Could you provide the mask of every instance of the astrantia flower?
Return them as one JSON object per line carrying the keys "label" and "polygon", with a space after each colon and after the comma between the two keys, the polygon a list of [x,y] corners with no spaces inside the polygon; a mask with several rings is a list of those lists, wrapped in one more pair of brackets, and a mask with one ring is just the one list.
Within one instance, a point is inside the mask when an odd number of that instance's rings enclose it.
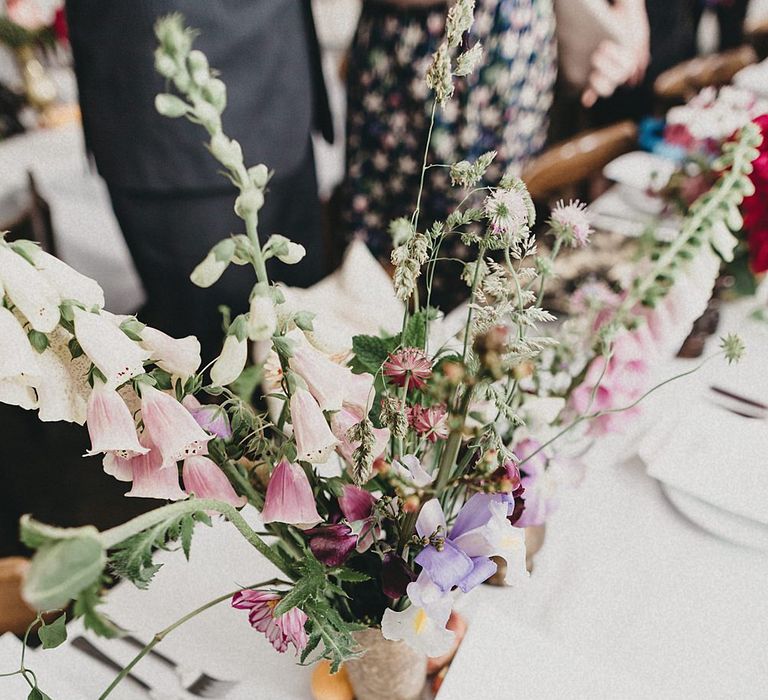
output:
{"label": "astrantia flower", "polygon": [[183,406],[188,410],[200,427],[207,432],[217,437],[224,439],[228,439],[232,437],[232,431],[229,419],[225,410],[220,406],[213,404],[202,405],[195,397],[190,394],[185,397],[182,401]]}
{"label": "astrantia flower", "polygon": [[161,453],[164,467],[173,467],[176,462],[191,455],[204,454],[211,436],[205,433],[186,408],[171,395],[164,393],[149,385],[143,384],[141,388],[141,413],[143,422],[149,438]]}
{"label": "astrantia flower", "polygon": [[447,411],[445,406],[441,405],[426,407],[416,405],[410,408],[409,415],[409,421],[411,425],[418,434],[426,438],[431,442],[435,442],[439,439],[445,439],[449,433],[449,429],[447,423]]}
{"label": "astrantia flower", "polygon": [[235,594],[232,599],[232,607],[239,609],[249,610],[249,622],[253,628],[265,634],[268,640],[278,652],[283,653],[287,650],[289,644],[293,645],[297,653],[303,650],[307,644],[308,638],[304,626],[307,620],[307,616],[303,611],[296,607],[277,617],[274,614],[274,609],[283,597],[279,594],[269,592],[246,589]]}
{"label": "astrantia flower", "polygon": [[315,464],[325,464],[336,446],[339,442],[330,429],[323,413],[316,401],[306,389],[297,388],[290,400],[290,413],[297,449],[297,459]]}
{"label": "astrantia flower", "polygon": [[130,461],[133,482],[131,490],[125,496],[169,500],[180,500],[186,498],[187,494],[180,488],[178,471],[175,466],[166,469],[163,464],[163,456],[151,442],[146,434],[142,437],[142,443],[150,449],[146,454],[134,456]]}
{"label": "astrantia flower", "polygon": [[275,468],[268,483],[262,514],[263,523],[278,522],[294,525],[301,529],[309,529],[320,522],[321,518],[317,511],[314,495],[306,475],[301,466],[282,460]]}
{"label": "astrantia flower", "polygon": [[593,231],[586,205],[579,201],[570,200],[567,206],[561,199],[552,212],[550,222],[556,236],[565,243],[574,247],[578,246],[583,247],[588,243],[590,235]]}
{"label": "astrantia flower", "polygon": [[484,209],[492,233],[504,238],[506,242],[510,244],[521,239],[528,231],[529,225],[529,208],[525,193],[516,189],[504,189],[498,188],[485,198]]}
{"label": "astrantia flower", "polygon": [[73,307],[75,335],[82,350],[105,377],[107,386],[115,389],[130,379],[144,372],[143,364],[149,357],[150,353],[132,340],[106,315],[87,312],[79,308]]}
{"label": "astrantia flower", "polygon": [[0,289],[4,289],[7,296],[35,330],[44,333],[52,332],[60,320],[59,304],[61,300],[59,294],[40,272],[33,267],[28,261],[5,244],[0,244]]}
{"label": "astrantia flower", "polygon": [[146,326],[141,333],[141,346],[150,353],[150,359],[162,369],[172,375],[185,380],[195,374],[201,363],[200,344],[197,338],[193,336],[189,336],[179,339],[174,338],[156,329]]}
{"label": "astrantia flower", "polygon": [[412,604],[405,611],[397,612],[389,608],[384,613],[381,626],[383,638],[395,641],[405,641],[408,645],[430,657],[440,656],[450,651],[454,643],[454,633],[445,628],[451,611],[452,599],[430,580],[428,575],[423,572],[418,579],[407,586],[407,594]]}
{"label": "astrantia flower", "polygon": [[424,352],[420,349],[412,347],[407,347],[390,354],[387,360],[383,365],[383,373],[394,383],[399,386],[403,386],[408,383],[409,388],[421,389],[425,386],[425,382],[432,374],[431,362]]}
{"label": "astrantia flower", "polygon": [[114,452],[125,458],[129,458],[139,454],[145,454],[149,450],[140,445],[134,420],[128,407],[118,393],[113,389],[109,388],[100,381],[96,381],[88,401],[87,414],[87,426],[91,441],[91,449],[85,454],[90,455],[109,452]]}
{"label": "astrantia flower", "polygon": [[186,458],[183,463],[182,476],[185,490],[189,493],[193,493],[199,498],[215,499],[229,504],[235,507],[245,506],[246,497],[238,496],[228,479],[219,466],[211,460],[205,456],[195,455]]}

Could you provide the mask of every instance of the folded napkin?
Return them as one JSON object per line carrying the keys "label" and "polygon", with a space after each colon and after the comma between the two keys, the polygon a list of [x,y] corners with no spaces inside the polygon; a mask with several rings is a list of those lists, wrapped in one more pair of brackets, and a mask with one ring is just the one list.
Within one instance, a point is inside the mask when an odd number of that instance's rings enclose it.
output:
{"label": "folded napkin", "polygon": [[686,403],[685,410],[678,413],[678,419],[656,427],[639,446],[638,453],[647,466],[648,474],[661,482],[736,515],[768,525],[768,506],[765,498],[768,493],[768,421],[744,418],[725,410],[702,397]]}
{"label": "folded napkin", "polygon": [[738,72],[734,77],[733,82],[737,87],[748,90],[760,96],[768,97],[768,59],[758,63],[747,66]]}

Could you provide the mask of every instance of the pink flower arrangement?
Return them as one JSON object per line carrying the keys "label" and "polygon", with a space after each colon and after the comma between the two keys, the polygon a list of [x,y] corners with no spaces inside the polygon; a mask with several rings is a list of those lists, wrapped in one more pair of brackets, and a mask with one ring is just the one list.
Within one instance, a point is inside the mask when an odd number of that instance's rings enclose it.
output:
{"label": "pink flower arrangement", "polygon": [[447,410],[445,406],[441,405],[426,407],[415,405],[409,409],[409,422],[416,432],[420,435],[427,438],[430,442],[434,443],[441,439],[445,439],[449,435],[449,430],[447,422]]}
{"label": "pink flower arrangement", "polygon": [[383,365],[383,373],[395,384],[402,387],[407,384],[409,388],[420,389],[424,387],[427,379],[431,376],[432,372],[431,362],[423,351],[417,348],[407,347],[392,353]]}

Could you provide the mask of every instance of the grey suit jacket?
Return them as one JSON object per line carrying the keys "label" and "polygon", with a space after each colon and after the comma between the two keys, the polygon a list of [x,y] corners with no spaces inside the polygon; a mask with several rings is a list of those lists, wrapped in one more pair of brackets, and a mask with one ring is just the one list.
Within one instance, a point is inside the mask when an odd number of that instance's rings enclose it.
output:
{"label": "grey suit jacket", "polygon": [[223,116],[224,131],[242,144],[247,165],[264,162],[280,176],[289,176],[305,159],[313,125],[332,140],[332,127],[309,0],[67,0],[66,6],[79,89],[87,146],[94,156],[99,171],[111,187],[138,192],[154,192],[226,189],[227,181],[217,172],[221,168],[203,146],[207,136],[202,128],[183,119],[168,119],[155,113],[154,96],[165,89],[165,80],[155,72],[153,54],[156,44],[152,26],[159,16],[174,11],[182,12],[188,25],[200,30],[195,45],[207,54],[211,66],[219,71],[228,88],[228,104]]}

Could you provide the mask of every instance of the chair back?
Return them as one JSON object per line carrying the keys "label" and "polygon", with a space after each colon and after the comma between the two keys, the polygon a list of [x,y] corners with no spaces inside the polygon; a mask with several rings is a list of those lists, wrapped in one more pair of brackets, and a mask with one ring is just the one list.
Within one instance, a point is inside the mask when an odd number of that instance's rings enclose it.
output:
{"label": "chair back", "polygon": [[23,634],[27,628],[35,618],[36,614],[23,600],[21,596],[21,589],[24,577],[30,564],[29,560],[21,557],[0,558],[0,634],[7,632],[18,634]]}
{"label": "chair back", "polygon": [[714,54],[694,58],[676,65],[660,74],[656,79],[653,87],[655,96],[665,106],[684,103],[705,87],[719,87],[731,82],[735,74],[743,68],[757,61],[757,55],[752,46],[745,45],[738,48]]}
{"label": "chair back", "polygon": [[3,201],[1,210],[3,217],[0,221],[0,231],[7,231],[6,240],[11,241],[23,239],[37,242],[43,250],[55,256],[56,250],[52,220],[49,205],[39,192],[33,174],[28,172],[28,188],[12,194],[7,201]]}
{"label": "chair back", "polygon": [[604,166],[617,157],[637,147],[637,125],[633,122],[628,120],[606,127],[584,132],[549,148],[528,164],[522,174],[534,201],[541,202],[567,189],[573,189],[601,172]]}

